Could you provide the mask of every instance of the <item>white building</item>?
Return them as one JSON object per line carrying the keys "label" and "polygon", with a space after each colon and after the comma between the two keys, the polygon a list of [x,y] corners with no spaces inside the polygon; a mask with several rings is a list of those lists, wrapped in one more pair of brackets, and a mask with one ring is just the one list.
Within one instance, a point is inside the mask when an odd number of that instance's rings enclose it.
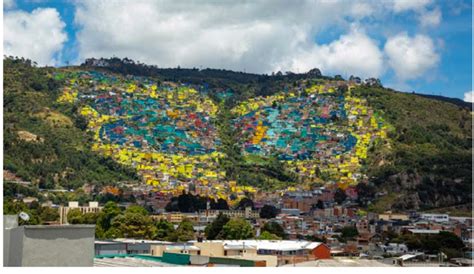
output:
{"label": "white building", "polygon": [[422,214],[421,217],[421,219],[428,221],[430,221],[440,223],[448,223],[449,221],[449,215],[447,214]]}
{"label": "white building", "polygon": [[89,202],[88,206],[79,206],[79,203],[76,201],[73,201],[69,202],[67,207],[61,206],[59,207],[60,223],[61,224],[68,224],[67,217],[68,212],[73,209],[78,209],[83,213],[81,214],[92,213],[97,213],[101,211],[103,207],[99,207],[99,206],[98,202]]}

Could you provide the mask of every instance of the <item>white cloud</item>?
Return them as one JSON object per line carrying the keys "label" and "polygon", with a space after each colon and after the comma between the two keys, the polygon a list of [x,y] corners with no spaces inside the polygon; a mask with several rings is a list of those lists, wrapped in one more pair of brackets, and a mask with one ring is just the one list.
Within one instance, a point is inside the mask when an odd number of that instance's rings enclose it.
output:
{"label": "white cloud", "polygon": [[[376,43],[365,34],[352,32],[327,45],[315,45],[315,37],[320,31],[336,25],[346,28],[348,16],[354,21],[374,13],[371,5],[344,1],[308,0],[289,5],[287,1],[265,1],[233,2],[212,1],[188,2],[159,1],[82,1],[77,3],[76,9],[75,22],[80,28],[78,38],[80,59],[91,57],[127,57],[163,67],[197,67],[201,66],[268,73],[278,70],[292,70],[301,72],[311,67],[320,67],[325,72],[344,74],[344,72],[363,75],[375,74],[379,75],[381,70],[380,57]],[[357,55],[369,58],[365,59],[357,57]]]}
{"label": "white cloud", "polygon": [[474,103],[474,91],[470,91],[465,93],[464,94],[464,101]]}
{"label": "white cloud", "polygon": [[431,0],[393,0],[393,10],[396,12],[402,12],[412,10],[420,10],[430,5],[433,1]]}
{"label": "white cloud", "polygon": [[4,10],[5,9],[10,9],[15,7],[16,5],[15,1],[13,0],[4,0],[3,3]]}
{"label": "white cloud", "polygon": [[410,37],[404,32],[387,39],[384,50],[388,57],[389,64],[393,69],[400,80],[404,81],[405,80],[414,79],[423,75],[428,70],[436,66],[440,58],[435,49],[434,43],[428,36],[422,35],[417,35],[413,37]]}
{"label": "white cloud", "polygon": [[375,8],[368,3],[366,2],[354,2],[352,6],[352,15],[357,18],[363,18],[371,15],[375,12]]}
{"label": "white cloud", "polygon": [[36,62],[40,65],[55,65],[57,61],[56,55],[60,53],[64,42],[67,40],[67,35],[64,30],[65,24],[61,19],[59,14],[56,9],[50,8],[38,8],[29,13],[22,11],[9,11],[4,14],[4,54],[28,58]]}
{"label": "white cloud", "polygon": [[419,19],[421,27],[435,27],[439,25],[441,21],[442,17],[441,10],[438,8],[436,8],[430,11],[423,11],[420,15]]}
{"label": "white cloud", "polygon": [[315,67],[321,68],[326,74],[335,74],[339,73],[347,76],[354,74],[364,78],[371,77],[379,77],[383,72],[383,54],[379,49],[376,42],[366,35],[363,31],[356,29],[352,29],[349,33],[342,36],[338,39],[328,44],[318,45],[316,44],[306,50],[300,51],[298,55],[293,57],[288,64],[281,65],[281,67],[288,67],[293,71],[298,71],[303,72]]}

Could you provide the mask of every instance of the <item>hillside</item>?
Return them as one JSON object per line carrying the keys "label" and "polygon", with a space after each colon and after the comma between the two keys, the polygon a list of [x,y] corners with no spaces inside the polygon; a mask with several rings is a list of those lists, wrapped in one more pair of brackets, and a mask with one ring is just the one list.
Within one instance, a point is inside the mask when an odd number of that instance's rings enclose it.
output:
{"label": "hillside", "polygon": [[417,95],[390,91],[379,88],[366,88],[362,87],[355,91],[360,97],[366,98],[371,106],[382,114],[395,129],[388,134],[394,146],[388,151],[374,148],[368,172],[376,186],[390,193],[385,199],[391,201],[387,206],[393,203],[395,207],[404,209],[424,207],[439,207],[469,203],[472,198],[471,191],[472,185],[472,114],[468,108],[462,108],[450,103],[429,99]]}
{"label": "hillside", "polygon": [[260,75],[208,69],[163,69],[118,59],[87,60],[81,67],[55,68],[36,68],[24,60],[6,59],[4,104],[5,169],[44,188],[66,187],[75,189],[84,183],[107,184],[127,180],[139,180],[154,187],[158,191],[179,194],[183,189],[218,197],[231,198],[260,190],[310,189],[316,186],[355,188],[366,201],[378,201],[370,206],[373,210],[430,208],[471,203],[472,116],[470,110],[450,103],[410,94],[391,91],[378,86],[365,86],[337,77],[324,77],[317,69],[305,74]]}
{"label": "hillside", "polygon": [[61,83],[48,76],[53,72],[53,69],[33,67],[29,61],[18,59],[4,59],[4,158],[4,169],[14,173],[23,180],[33,182],[41,188],[51,189],[63,187],[67,189],[79,187],[86,183],[105,184],[111,181],[119,181],[136,180],[137,176],[133,171],[118,164],[110,159],[91,152],[89,147],[91,138],[84,130],[85,120],[78,114],[75,106],[58,105],[56,101],[61,92],[60,89]]}

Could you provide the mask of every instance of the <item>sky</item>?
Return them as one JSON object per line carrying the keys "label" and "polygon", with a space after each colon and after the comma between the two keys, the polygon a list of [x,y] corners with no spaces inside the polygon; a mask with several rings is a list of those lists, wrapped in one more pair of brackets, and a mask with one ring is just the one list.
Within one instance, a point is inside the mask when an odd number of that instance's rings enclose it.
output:
{"label": "sky", "polygon": [[279,71],[306,72],[313,68],[320,68],[323,74],[331,76],[339,74],[346,78],[353,75],[363,78],[373,77],[380,78],[383,84],[396,90],[454,97],[472,102],[474,95],[472,87],[472,5],[470,0],[359,0],[256,0],[252,1],[210,0],[197,1],[133,0],[3,0],[4,55],[29,58],[40,65],[59,66],[79,64],[89,57],[126,57],[148,64],[164,67],[175,67],[218,68],[257,73],[270,73]]}

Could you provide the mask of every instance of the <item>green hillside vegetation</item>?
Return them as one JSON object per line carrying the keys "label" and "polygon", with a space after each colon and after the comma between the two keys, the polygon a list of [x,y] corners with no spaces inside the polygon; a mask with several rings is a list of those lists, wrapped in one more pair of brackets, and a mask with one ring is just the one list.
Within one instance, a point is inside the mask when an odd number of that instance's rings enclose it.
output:
{"label": "green hillside vegetation", "polygon": [[242,155],[241,149],[237,137],[237,132],[235,128],[231,126],[232,120],[236,117],[228,110],[231,109],[222,102],[218,116],[219,135],[222,141],[221,151],[226,155],[220,162],[221,166],[226,172],[226,176],[228,180],[234,180],[241,185],[248,185],[258,187],[264,190],[280,189],[286,186],[294,185],[296,181],[296,176],[290,172],[286,170],[282,163],[274,157],[263,157],[255,155]]}
{"label": "green hillside vegetation", "polygon": [[[6,58],[4,64],[4,169],[11,171],[24,180],[36,183],[41,188],[53,189],[63,187],[67,189],[81,187],[84,183],[107,184],[120,181],[137,179],[133,171],[120,166],[110,159],[105,158],[90,151],[90,136],[84,131],[85,125],[84,119],[77,114],[77,108],[56,105],[56,100],[60,93],[61,82],[53,80],[49,75],[54,69],[50,68],[37,68],[29,60]],[[29,132],[28,136],[37,136],[36,140],[21,137],[17,132],[24,131]]]}
{"label": "green hillside vegetation", "polygon": [[[386,201],[394,201],[396,207],[403,208],[410,208],[417,205],[424,205],[428,207],[439,207],[445,204],[462,204],[471,201],[472,163],[472,116],[469,108],[462,108],[450,103],[425,98],[417,95],[397,92],[381,88],[373,88],[361,87],[356,90],[357,95],[366,98],[373,107],[394,127],[389,136],[392,141],[390,150],[381,146],[374,148],[368,170],[376,186],[387,191],[397,193],[398,199],[382,199]],[[381,208],[389,208],[393,205],[389,204]]]}

